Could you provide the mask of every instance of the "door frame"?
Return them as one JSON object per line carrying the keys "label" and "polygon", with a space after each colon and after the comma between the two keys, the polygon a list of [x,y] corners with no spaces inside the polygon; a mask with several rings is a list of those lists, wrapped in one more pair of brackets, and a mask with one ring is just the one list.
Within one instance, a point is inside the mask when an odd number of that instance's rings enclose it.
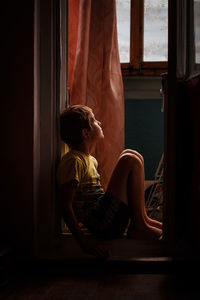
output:
{"label": "door frame", "polygon": [[[56,179],[55,177],[57,164],[59,160],[60,147],[59,128],[59,115],[61,110],[65,107],[67,94],[67,87],[65,83],[67,78],[67,50],[66,43],[62,40],[67,41],[67,23],[63,21],[67,13],[67,8],[65,0],[44,0],[46,1],[35,0],[35,43],[34,47],[35,55],[35,74],[34,119],[34,211],[35,233],[35,243],[34,256],[40,258],[72,258],[89,257],[82,253],[73,238],[64,238],[58,234],[56,216]],[[164,197],[165,204],[164,211],[164,236],[167,242],[167,249],[171,249],[176,239],[174,234],[175,218],[176,182],[176,165],[177,161],[176,148],[176,119],[177,113],[176,98],[177,68],[178,64],[182,66],[181,72],[185,74],[186,54],[184,51],[181,61],[178,52],[181,39],[181,45],[185,45],[187,41],[185,34],[186,1],[177,0],[179,1],[169,0],[169,55],[167,89],[164,117],[164,151],[165,155],[164,160],[164,178],[165,182]],[[182,12],[183,19],[179,17],[179,22],[176,22],[178,14]],[[126,242],[131,248],[134,243]],[[60,8],[63,7],[64,11]]]}

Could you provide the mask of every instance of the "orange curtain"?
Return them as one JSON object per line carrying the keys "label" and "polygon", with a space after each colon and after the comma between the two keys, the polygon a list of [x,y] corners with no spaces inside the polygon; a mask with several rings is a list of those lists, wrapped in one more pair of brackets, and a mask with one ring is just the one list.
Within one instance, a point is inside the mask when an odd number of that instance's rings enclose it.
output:
{"label": "orange curtain", "polygon": [[92,108],[97,119],[101,121],[105,139],[99,143],[93,155],[97,158],[99,165],[99,170],[103,187],[106,188],[107,185],[119,155],[124,148],[124,108],[123,87],[118,48],[116,20],[116,5],[115,0],[69,0],[69,42],[68,71],[70,94],[70,105],[83,104]]}

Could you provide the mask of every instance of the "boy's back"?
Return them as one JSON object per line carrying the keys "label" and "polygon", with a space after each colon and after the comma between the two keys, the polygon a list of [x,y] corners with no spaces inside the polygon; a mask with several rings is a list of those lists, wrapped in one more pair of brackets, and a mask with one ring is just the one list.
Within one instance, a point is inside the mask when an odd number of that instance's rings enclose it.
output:
{"label": "boy's back", "polygon": [[73,181],[77,188],[73,203],[73,208],[79,219],[80,222],[87,217],[86,214],[89,214],[91,210],[93,210],[99,201],[99,197],[101,197],[104,193],[100,183],[100,177],[97,171],[98,164],[96,159],[92,156],[76,150],[71,150],[64,155],[58,167],[57,178],[58,183],[61,187],[61,185]]}

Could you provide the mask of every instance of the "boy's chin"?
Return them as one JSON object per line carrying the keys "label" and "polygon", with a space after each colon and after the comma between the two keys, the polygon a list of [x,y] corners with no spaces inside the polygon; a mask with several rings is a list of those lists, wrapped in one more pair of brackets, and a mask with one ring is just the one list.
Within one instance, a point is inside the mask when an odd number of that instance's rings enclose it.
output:
{"label": "boy's chin", "polygon": [[101,130],[98,135],[98,139],[104,139],[104,132]]}

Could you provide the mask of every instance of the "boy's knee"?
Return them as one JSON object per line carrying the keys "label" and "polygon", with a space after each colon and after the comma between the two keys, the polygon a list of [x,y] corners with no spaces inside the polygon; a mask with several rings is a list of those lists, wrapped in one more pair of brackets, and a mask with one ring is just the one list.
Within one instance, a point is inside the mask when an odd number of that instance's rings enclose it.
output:
{"label": "boy's knee", "polygon": [[121,155],[124,156],[122,155],[128,154],[140,159],[143,165],[144,163],[144,159],[142,155],[138,152],[135,150],[130,149],[126,149],[124,150],[123,150]]}
{"label": "boy's knee", "polygon": [[137,168],[143,167],[143,163],[140,157],[134,153],[125,153],[121,155],[120,162],[126,166],[127,167],[139,167]]}
{"label": "boy's knee", "polygon": [[138,152],[137,153],[143,164],[144,164],[144,159],[142,155]]}

